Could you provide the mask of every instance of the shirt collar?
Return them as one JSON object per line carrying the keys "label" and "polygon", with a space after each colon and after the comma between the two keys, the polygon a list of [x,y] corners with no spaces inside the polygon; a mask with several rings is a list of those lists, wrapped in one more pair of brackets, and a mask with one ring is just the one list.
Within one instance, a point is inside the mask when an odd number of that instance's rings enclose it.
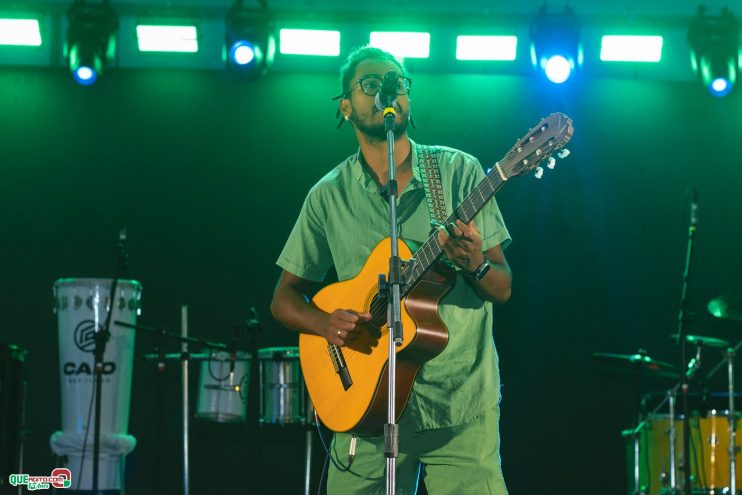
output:
{"label": "shirt collar", "polygon": [[[358,152],[349,158],[351,162],[350,165],[354,179],[358,181],[364,189],[378,195],[378,186],[371,174],[363,165],[361,159],[361,151],[359,146]],[[411,163],[413,176],[408,186],[409,189],[414,189],[420,187],[421,179],[418,165],[417,146],[413,140],[408,138],[411,146]]]}

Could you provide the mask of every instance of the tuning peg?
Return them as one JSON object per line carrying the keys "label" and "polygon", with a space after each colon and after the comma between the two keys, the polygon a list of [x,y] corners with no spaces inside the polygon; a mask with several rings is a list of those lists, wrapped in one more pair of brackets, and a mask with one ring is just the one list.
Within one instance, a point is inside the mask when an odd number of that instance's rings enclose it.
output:
{"label": "tuning peg", "polygon": [[554,157],[549,157],[548,161],[547,166],[550,170],[553,170],[555,167],[556,161]]}
{"label": "tuning peg", "polygon": [[571,153],[568,149],[564,148],[557,153],[558,157],[562,159],[565,158],[571,154]]}
{"label": "tuning peg", "polygon": [[537,179],[541,179],[543,175],[544,171],[542,167],[537,167],[534,174]]}

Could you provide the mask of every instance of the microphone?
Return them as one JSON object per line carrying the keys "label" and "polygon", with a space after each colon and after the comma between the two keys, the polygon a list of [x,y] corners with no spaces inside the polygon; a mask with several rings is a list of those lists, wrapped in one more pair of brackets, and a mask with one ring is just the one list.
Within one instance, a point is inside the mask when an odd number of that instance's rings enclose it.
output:
{"label": "microphone", "polygon": [[120,223],[118,238],[118,246],[122,265],[124,268],[128,267],[128,254],[127,231],[127,227],[126,222],[122,220]]}
{"label": "microphone", "polygon": [[399,75],[394,71],[388,71],[383,78],[382,85],[380,91],[376,94],[374,102],[376,108],[382,111],[389,107],[394,105],[396,102],[398,83]]}
{"label": "microphone", "polygon": [[157,361],[157,368],[158,372],[163,372],[165,369],[165,359],[164,352],[161,346],[158,346],[157,353],[158,360]]}
{"label": "microphone", "polygon": [[230,369],[229,373],[230,379],[230,384],[234,375],[235,364],[237,357],[237,348],[238,344],[239,328],[235,327],[234,331],[234,335],[232,341],[230,345]]}

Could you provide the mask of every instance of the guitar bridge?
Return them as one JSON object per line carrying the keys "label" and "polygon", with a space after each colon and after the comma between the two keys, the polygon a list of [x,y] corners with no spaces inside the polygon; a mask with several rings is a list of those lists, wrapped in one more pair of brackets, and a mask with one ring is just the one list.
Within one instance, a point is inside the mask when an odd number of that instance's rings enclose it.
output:
{"label": "guitar bridge", "polygon": [[348,370],[342,351],[338,346],[328,343],[327,348],[329,354],[334,368],[340,379],[345,392],[351,387],[353,383]]}

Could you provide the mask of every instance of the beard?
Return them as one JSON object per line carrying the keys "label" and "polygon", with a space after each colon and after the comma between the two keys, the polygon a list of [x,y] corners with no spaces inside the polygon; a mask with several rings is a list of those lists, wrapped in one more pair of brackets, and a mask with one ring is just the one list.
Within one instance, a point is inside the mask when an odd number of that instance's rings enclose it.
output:
{"label": "beard", "polygon": [[[372,114],[365,118],[360,116],[355,110],[351,113],[350,120],[355,127],[369,139],[371,143],[386,141],[387,137],[387,133],[383,121],[380,123],[371,122],[376,113],[382,113],[378,109],[374,108]],[[409,120],[409,112],[396,107],[397,115],[401,120],[395,122],[393,133],[396,140],[405,134]]]}

